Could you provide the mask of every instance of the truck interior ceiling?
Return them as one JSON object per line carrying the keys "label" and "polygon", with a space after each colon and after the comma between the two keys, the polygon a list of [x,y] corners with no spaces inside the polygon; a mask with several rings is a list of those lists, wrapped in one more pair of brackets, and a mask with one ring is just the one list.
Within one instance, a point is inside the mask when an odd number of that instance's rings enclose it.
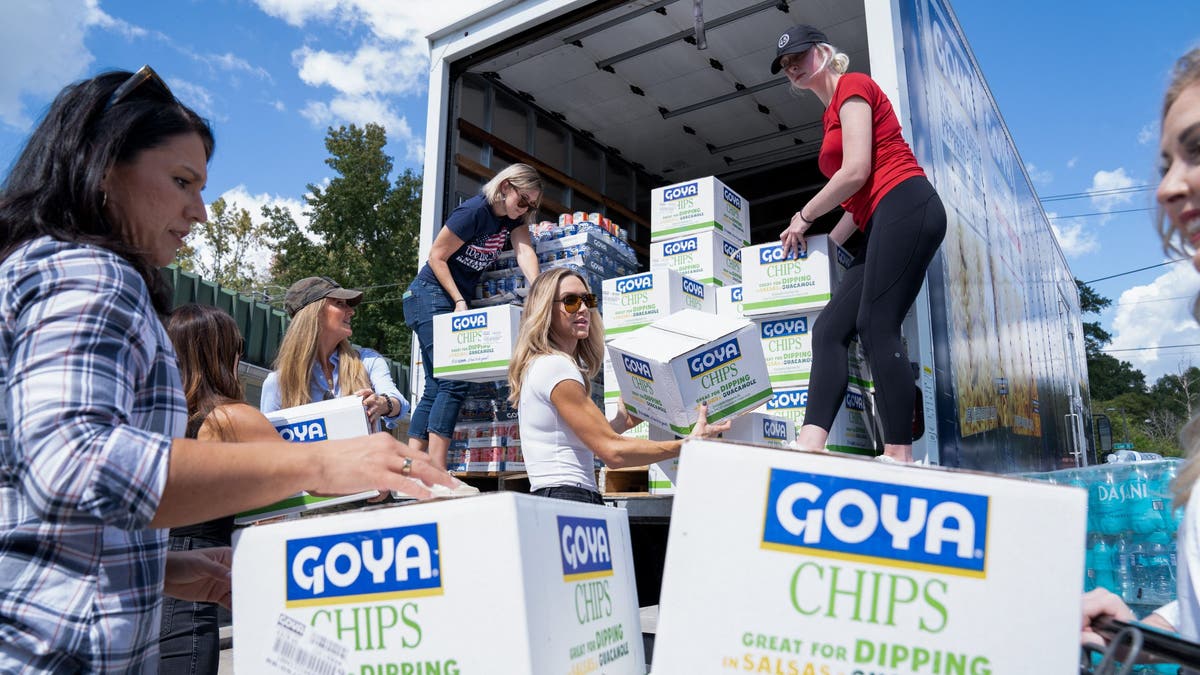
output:
{"label": "truck interior ceiling", "polygon": [[[518,160],[537,166],[548,182],[540,217],[550,220],[565,212],[600,211],[629,231],[629,239],[644,260],[649,240],[650,189],[712,174],[743,196],[751,205],[752,244],[775,240],[790,218],[825,182],[815,163],[822,135],[820,101],[810,92],[793,92],[784,76],[768,71],[780,35],[791,25],[808,22],[824,30],[832,43],[849,56],[851,71],[870,72],[862,1],[822,0],[637,0],[630,2],[600,0],[514,36],[451,66],[455,128],[449,136],[447,202],[450,209],[503,167]],[[839,213],[834,211],[817,223],[820,231],[831,229]]]}

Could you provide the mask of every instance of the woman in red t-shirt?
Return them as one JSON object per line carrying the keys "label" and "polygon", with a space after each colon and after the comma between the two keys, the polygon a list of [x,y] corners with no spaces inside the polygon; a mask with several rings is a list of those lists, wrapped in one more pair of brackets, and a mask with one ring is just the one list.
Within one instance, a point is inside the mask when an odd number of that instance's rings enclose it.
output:
{"label": "woman in red t-shirt", "polygon": [[786,255],[805,251],[805,234],[817,219],[840,205],[845,211],[830,235],[840,244],[857,228],[863,232],[867,240],[814,326],[813,363],[805,421],[796,441],[802,449],[822,450],[848,385],[847,350],[856,333],[867,355],[876,387],[876,403],[884,430],[884,461],[911,462],[914,392],[913,373],[900,337],[901,323],[921,287],[927,267],[945,235],[946,217],[940,200],[909,148],[888,98],[868,75],[846,72],[849,58],[832,47],[823,33],[810,25],[797,25],[779,38],[771,73],[785,72],[793,88],[813,91],[826,107],[823,117],[824,136],[817,164],[830,181],[798,211],[780,237]]}

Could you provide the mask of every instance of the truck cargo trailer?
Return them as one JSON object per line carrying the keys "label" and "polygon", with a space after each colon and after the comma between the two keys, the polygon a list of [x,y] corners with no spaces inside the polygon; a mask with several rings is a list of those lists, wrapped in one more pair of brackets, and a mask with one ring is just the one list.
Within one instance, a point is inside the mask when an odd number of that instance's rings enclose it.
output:
{"label": "truck cargo trailer", "polygon": [[[791,24],[813,23],[850,57],[850,70],[870,74],[893,102],[906,137],[947,207],[948,234],[903,329],[919,395],[913,456],[947,466],[1007,473],[1087,464],[1090,421],[1080,307],[1073,277],[969,44],[946,0],[634,0],[503,0],[429,35],[431,60],[422,221],[422,260],[448,213],[502,168],[518,160],[536,166],[547,181],[540,217],[553,220],[561,213],[600,212],[628,230],[631,243],[646,263],[652,188],[713,175],[749,201],[751,244],[775,241],[790,218],[825,182],[817,167],[823,107],[814,95],[792,93],[784,76],[769,73],[777,39]],[[820,218],[816,232],[832,227],[838,212]]]}

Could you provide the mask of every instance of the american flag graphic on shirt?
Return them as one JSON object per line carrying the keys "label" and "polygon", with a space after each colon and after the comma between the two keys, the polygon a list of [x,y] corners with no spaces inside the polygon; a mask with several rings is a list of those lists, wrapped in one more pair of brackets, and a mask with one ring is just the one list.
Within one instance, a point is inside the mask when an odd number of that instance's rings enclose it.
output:
{"label": "american flag graphic on shirt", "polygon": [[497,233],[478,237],[460,249],[458,253],[454,256],[454,260],[466,267],[475,271],[482,271],[490,267],[500,253],[507,239],[509,231],[506,226]]}

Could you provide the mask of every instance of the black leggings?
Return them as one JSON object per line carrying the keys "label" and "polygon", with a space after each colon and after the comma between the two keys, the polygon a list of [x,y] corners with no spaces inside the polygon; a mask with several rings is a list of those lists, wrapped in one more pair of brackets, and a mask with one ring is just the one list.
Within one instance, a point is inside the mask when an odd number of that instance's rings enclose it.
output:
{"label": "black leggings", "polygon": [[885,195],[866,224],[867,243],[852,263],[829,303],[820,313],[813,331],[813,363],[804,424],[811,424],[829,431],[841,405],[848,383],[848,348],[854,336],[858,335],[868,360],[876,390],[876,407],[883,424],[885,444],[911,445],[914,401],[914,375],[900,338],[903,319],[918,294],[928,266],[946,234],[946,215],[942,204],[931,184],[922,176],[902,181]]}

